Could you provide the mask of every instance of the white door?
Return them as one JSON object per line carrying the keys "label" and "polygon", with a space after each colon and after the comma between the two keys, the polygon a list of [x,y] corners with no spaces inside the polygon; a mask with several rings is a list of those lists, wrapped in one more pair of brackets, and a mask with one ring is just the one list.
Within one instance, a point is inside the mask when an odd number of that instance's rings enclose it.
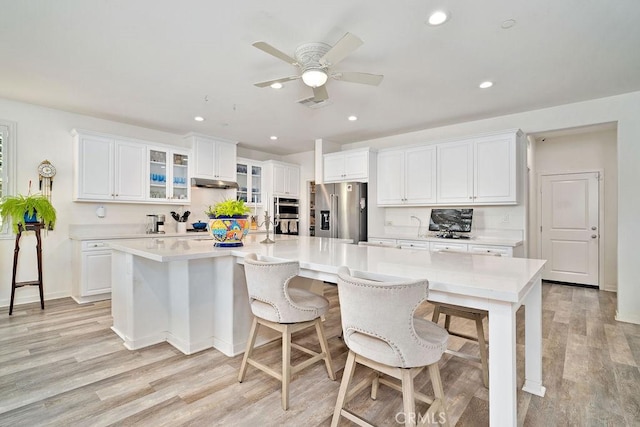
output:
{"label": "white door", "polygon": [[599,183],[599,174],[595,172],[541,176],[541,257],[547,260],[542,279],[589,285],[599,286]]}

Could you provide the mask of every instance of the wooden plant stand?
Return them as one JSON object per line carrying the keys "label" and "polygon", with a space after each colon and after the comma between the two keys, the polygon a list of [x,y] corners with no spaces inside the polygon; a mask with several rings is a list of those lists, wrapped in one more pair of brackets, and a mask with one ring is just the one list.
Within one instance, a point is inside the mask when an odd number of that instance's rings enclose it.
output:
{"label": "wooden plant stand", "polygon": [[[11,296],[9,314],[12,315],[15,292],[16,288],[27,286],[38,286],[39,290],[41,309],[44,309],[43,283],[42,278],[42,256],[41,231],[44,227],[44,223],[29,223],[25,225],[19,224],[19,229],[16,238],[14,252]],[[20,249],[19,242],[24,231],[34,231],[37,240],[36,251],[37,255],[38,279],[34,281],[30,281],[16,282],[16,278],[18,261],[18,257]]]}

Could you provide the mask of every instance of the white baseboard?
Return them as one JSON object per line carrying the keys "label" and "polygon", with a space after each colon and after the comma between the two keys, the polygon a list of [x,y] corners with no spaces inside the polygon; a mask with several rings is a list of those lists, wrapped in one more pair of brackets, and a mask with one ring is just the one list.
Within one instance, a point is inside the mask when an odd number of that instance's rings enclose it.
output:
{"label": "white baseboard", "polygon": [[636,324],[640,325],[640,314],[630,314],[622,316],[620,314],[617,309],[615,319],[617,321],[628,323]]}
{"label": "white baseboard", "polygon": [[[40,302],[39,294],[31,295],[27,297],[22,297],[19,295],[20,291],[18,288],[16,291],[14,302],[14,310],[20,305],[29,303]],[[45,299],[45,310],[46,306],[47,300],[51,300],[63,298],[70,297],[69,293],[61,291],[59,292],[49,293],[45,293],[44,297]],[[10,304],[10,297],[6,299],[0,299],[0,307],[8,307]]]}

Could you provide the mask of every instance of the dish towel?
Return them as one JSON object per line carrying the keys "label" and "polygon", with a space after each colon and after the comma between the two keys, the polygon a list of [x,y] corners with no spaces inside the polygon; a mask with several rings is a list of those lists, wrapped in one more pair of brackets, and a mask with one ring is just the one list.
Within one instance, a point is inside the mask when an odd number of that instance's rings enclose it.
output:
{"label": "dish towel", "polygon": [[291,220],[289,223],[288,229],[289,233],[297,233],[297,221],[295,220]]}
{"label": "dish towel", "polygon": [[281,233],[289,233],[289,220],[280,220],[280,227]]}

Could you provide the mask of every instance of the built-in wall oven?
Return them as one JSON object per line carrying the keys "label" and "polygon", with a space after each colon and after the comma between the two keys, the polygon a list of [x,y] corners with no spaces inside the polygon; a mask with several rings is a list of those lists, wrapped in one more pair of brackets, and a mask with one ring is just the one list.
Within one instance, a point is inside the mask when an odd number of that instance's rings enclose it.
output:
{"label": "built-in wall oven", "polygon": [[299,223],[299,200],[294,198],[288,198],[274,197],[274,210],[276,222],[276,226],[274,226],[275,234],[281,234],[298,235]]}

